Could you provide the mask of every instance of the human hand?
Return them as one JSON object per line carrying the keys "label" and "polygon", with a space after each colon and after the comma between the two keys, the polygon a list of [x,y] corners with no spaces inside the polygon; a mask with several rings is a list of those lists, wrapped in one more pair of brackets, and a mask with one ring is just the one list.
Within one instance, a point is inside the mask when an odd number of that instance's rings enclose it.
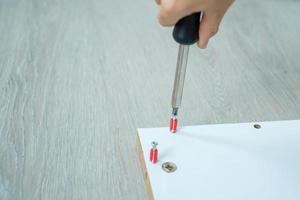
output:
{"label": "human hand", "polygon": [[224,15],[230,6],[235,0],[155,0],[160,7],[158,15],[159,23],[163,26],[172,26],[176,24],[180,19],[186,16],[196,12],[203,12],[202,20],[201,21],[199,31],[199,40],[197,43],[198,47],[202,48],[206,48],[208,43],[209,39],[216,34],[219,28],[220,23]]}

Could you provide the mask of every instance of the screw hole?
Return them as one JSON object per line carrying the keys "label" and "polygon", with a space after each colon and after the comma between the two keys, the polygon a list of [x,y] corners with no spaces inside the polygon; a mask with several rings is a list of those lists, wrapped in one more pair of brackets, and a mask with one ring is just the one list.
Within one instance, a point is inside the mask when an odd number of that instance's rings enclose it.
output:
{"label": "screw hole", "polygon": [[260,129],[261,127],[261,125],[259,124],[254,124],[254,128],[256,129]]}

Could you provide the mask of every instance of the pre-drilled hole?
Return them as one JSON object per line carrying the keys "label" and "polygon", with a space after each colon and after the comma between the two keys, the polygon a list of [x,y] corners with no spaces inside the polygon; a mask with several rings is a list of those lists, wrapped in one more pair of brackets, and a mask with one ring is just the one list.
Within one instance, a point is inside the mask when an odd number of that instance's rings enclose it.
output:
{"label": "pre-drilled hole", "polygon": [[254,124],[254,128],[259,129],[261,128],[261,125],[259,124]]}

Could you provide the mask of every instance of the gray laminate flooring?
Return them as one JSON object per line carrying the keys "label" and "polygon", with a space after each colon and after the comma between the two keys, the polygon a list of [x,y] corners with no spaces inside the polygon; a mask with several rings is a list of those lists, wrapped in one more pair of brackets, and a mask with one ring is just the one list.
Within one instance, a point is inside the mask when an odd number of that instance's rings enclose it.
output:
{"label": "gray laminate flooring", "polygon": [[[45,199],[49,200],[64,199],[112,200],[116,199],[135,200],[146,199],[146,193],[140,168],[135,149],[135,140],[138,127],[148,127],[167,126],[171,110],[170,102],[177,52],[177,46],[171,36],[172,29],[160,27],[155,17],[157,8],[153,1],[139,0],[124,1],[120,0],[68,0],[0,0],[0,200],[24,199],[29,200]],[[183,103],[180,113],[181,125],[296,119],[300,117],[300,1],[284,0],[251,1],[239,0],[232,7],[226,16],[217,36],[212,39],[207,50],[201,50],[195,47],[191,47]]]}

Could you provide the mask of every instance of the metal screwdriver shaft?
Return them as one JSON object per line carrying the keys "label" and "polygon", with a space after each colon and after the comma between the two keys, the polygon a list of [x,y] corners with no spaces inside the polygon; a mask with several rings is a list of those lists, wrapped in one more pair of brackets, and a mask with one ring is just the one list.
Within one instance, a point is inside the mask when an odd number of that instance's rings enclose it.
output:
{"label": "metal screwdriver shaft", "polygon": [[180,43],[179,47],[177,61],[175,77],[173,89],[172,98],[172,116],[170,122],[171,125],[172,123],[172,127],[170,126],[171,133],[172,132],[176,132],[177,126],[177,118],[178,110],[181,104],[183,93],[184,84],[187,65],[188,55],[189,49],[189,45],[181,45]]}
{"label": "metal screwdriver shaft", "polygon": [[170,131],[174,133],[176,132],[178,123],[177,114],[178,116],[178,110],[181,104],[183,93],[184,84],[187,65],[188,56],[189,50],[189,46],[193,44],[198,41],[198,33],[201,13],[195,13],[191,15],[186,17],[178,21],[174,28],[173,32],[173,36],[175,40],[179,43],[179,48],[177,60],[176,70],[172,96],[172,115],[170,121]]}
{"label": "metal screwdriver shaft", "polygon": [[[189,45],[179,45],[178,55],[177,60],[176,71],[173,89],[172,100],[172,105],[173,111],[177,111],[181,103],[183,92],[184,83],[185,79],[185,75],[187,66],[188,55],[189,49]],[[172,113],[176,115],[177,112],[174,112]]]}

